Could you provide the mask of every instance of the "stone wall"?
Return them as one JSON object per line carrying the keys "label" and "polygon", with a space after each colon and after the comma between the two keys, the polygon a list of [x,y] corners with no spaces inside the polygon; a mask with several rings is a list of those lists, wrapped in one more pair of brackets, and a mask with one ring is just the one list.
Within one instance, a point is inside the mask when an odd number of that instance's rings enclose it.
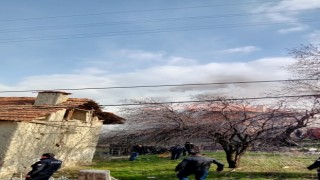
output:
{"label": "stone wall", "polygon": [[2,168],[4,165],[4,159],[6,155],[7,149],[8,145],[9,147],[10,142],[13,137],[15,130],[17,127],[17,123],[13,122],[5,121],[0,121],[0,178],[1,180],[1,175],[4,176],[5,176],[9,175],[13,173],[13,171],[8,171],[10,170],[3,171]]}

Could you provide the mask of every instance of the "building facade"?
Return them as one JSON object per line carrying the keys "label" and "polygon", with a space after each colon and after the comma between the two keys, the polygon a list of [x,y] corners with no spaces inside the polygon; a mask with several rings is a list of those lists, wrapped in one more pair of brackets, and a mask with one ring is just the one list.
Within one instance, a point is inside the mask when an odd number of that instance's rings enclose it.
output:
{"label": "building facade", "polygon": [[[68,98],[69,93],[54,91],[44,91],[38,93],[37,98],[27,97],[6,97],[0,98],[0,179],[9,179],[14,174],[24,174],[30,170],[30,165],[34,163],[43,153],[50,152],[54,153],[58,159],[63,160],[63,166],[68,167],[80,164],[87,164],[91,162],[94,155],[99,136],[100,130],[105,121],[117,116],[111,113],[102,112],[97,103],[89,99],[81,98]],[[113,122],[119,122],[124,119],[119,118]]]}

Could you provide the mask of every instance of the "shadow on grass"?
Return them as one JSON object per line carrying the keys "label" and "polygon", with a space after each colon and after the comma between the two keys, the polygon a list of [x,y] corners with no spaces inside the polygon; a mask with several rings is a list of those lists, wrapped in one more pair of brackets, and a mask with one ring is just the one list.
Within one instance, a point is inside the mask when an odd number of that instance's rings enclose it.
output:
{"label": "shadow on grass", "polygon": [[[254,179],[265,180],[269,179],[276,180],[304,180],[317,179],[317,177],[316,173],[297,173],[275,172],[226,172],[228,171],[218,173],[210,171],[209,175],[206,180],[216,179],[223,180],[241,180]],[[121,172],[122,175],[118,176],[113,176],[119,180],[149,180],[147,179],[153,180],[151,179],[158,180],[177,180],[175,173],[163,171],[161,172],[157,172],[149,171],[151,172],[143,171],[139,171],[141,172],[136,172],[132,173],[128,172]],[[192,180],[194,179],[194,176],[190,176],[189,179]],[[126,175],[122,174],[125,173]]]}
{"label": "shadow on grass", "polygon": [[225,172],[217,173],[211,172],[210,171],[209,176],[213,178],[226,179],[236,179],[234,180],[241,179],[264,179],[283,180],[291,180],[298,179],[296,180],[309,179],[317,179],[317,177],[316,173],[312,173],[286,172]]}

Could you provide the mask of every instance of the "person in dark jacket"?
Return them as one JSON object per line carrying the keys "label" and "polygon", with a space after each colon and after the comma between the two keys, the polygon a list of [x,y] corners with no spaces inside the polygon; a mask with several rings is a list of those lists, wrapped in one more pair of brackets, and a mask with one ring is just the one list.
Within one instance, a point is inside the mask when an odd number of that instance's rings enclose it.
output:
{"label": "person in dark jacket", "polygon": [[185,154],[186,151],[184,147],[182,147],[178,144],[170,148],[171,154],[171,160],[175,160],[180,158],[181,154]]}
{"label": "person in dark jacket", "polygon": [[189,156],[190,154],[190,153],[193,149],[194,148],[194,144],[187,141],[184,145],[185,148],[188,153]]}
{"label": "person in dark jacket", "polygon": [[50,153],[46,153],[41,155],[40,161],[37,162],[32,165],[31,164],[32,170],[27,174],[26,179],[27,180],[49,180],[49,179],[57,170],[61,168],[62,161],[54,158],[54,154]]}
{"label": "person in dark jacket", "polygon": [[205,157],[200,155],[200,150],[190,151],[190,156],[183,159],[183,161],[178,164],[175,169],[175,171],[179,171],[177,175],[177,177],[181,180],[188,180],[188,176],[194,174],[196,180],[205,180],[208,175],[209,169],[212,163],[216,164],[218,166],[217,169],[218,172],[222,171],[224,167],[224,164],[212,158]]}
{"label": "person in dark jacket", "polygon": [[317,171],[318,180],[320,180],[320,156],[314,163],[307,167],[307,169],[312,170],[318,168]]}

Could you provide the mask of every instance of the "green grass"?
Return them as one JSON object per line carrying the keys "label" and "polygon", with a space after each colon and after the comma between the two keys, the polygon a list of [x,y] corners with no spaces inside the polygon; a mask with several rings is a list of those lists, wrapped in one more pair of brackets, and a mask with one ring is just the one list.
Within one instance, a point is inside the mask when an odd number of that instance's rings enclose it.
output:
{"label": "green grass", "polygon": [[[310,171],[305,168],[313,162],[319,157],[316,155],[306,155],[302,153],[288,153],[284,154],[276,153],[270,153],[248,152],[242,159],[240,168],[236,169],[230,169],[226,167],[224,171],[219,173],[215,171],[216,165],[212,165],[207,179],[238,180],[252,179],[267,180],[265,179],[283,180],[287,179],[292,180],[316,179],[316,170]],[[120,180],[146,180],[150,179],[161,180],[177,180],[174,170],[175,166],[182,160],[171,160],[167,157],[160,157],[157,155],[140,155],[136,161],[128,161],[128,157],[116,158],[108,160],[95,159],[93,165],[84,167],[79,167],[79,169],[87,169],[110,170],[112,176]],[[225,154],[222,152],[211,152],[206,154],[206,156],[213,157],[227,165],[225,158]],[[193,180],[193,177],[189,178]]]}

